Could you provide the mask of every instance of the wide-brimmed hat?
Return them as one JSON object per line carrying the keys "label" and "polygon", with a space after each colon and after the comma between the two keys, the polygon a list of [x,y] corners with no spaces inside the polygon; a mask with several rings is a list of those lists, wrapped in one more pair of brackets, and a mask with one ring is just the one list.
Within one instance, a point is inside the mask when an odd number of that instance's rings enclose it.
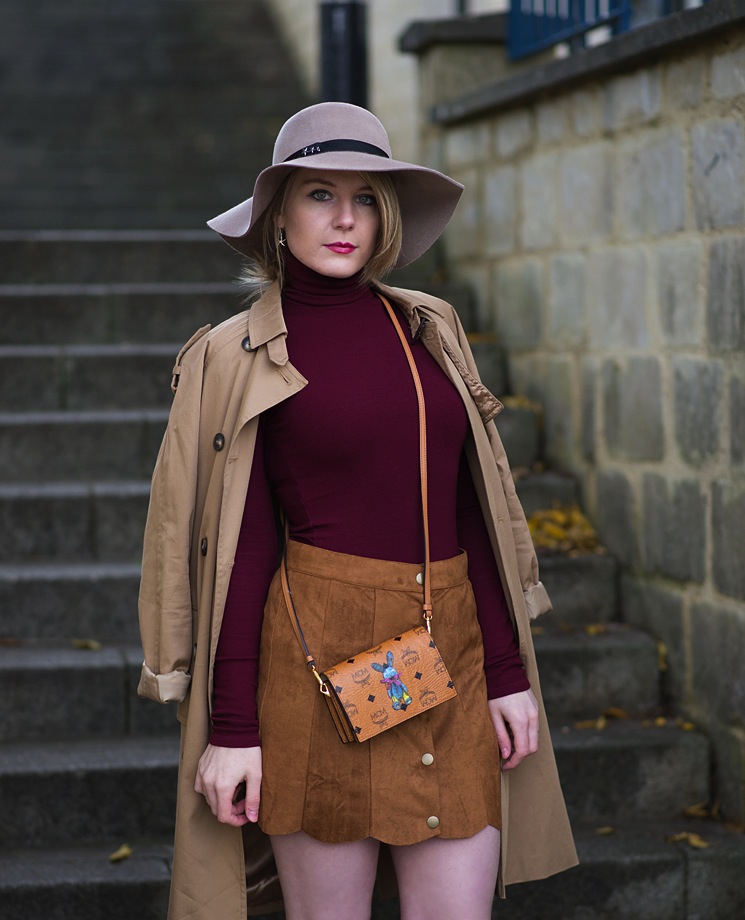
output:
{"label": "wide-brimmed hat", "polygon": [[263,224],[266,209],[289,171],[301,167],[322,170],[343,170],[359,172],[386,172],[392,180],[397,193],[402,214],[403,236],[397,267],[409,264],[427,250],[440,235],[451,218],[463,189],[462,185],[436,170],[393,159],[388,136],[381,122],[366,109],[348,103],[324,102],[305,108],[290,118],[281,129],[275,143],[272,164],[261,172],[256,180],[252,197],[207,222],[210,227],[235,249],[248,256],[261,252]]}

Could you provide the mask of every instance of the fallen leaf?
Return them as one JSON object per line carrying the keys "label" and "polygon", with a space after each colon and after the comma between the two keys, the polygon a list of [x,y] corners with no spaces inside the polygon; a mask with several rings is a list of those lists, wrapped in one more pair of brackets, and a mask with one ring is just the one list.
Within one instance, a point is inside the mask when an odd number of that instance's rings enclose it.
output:
{"label": "fallen leaf", "polygon": [[124,843],[117,850],[110,854],[108,858],[111,863],[123,861],[131,857],[133,853],[132,849],[128,844]]}
{"label": "fallen leaf", "polygon": [[659,640],[657,642],[658,666],[658,670],[665,673],[668,669],[667,656],[667,646],[663,641]]}
{"label": "fallen leaf", "polygon": [[589,636],[593,636],[600,635],[607,633],[609,628],[607,624],[600,623],[598,624],[588,624],[583,627],[584,632]]}
{"label": "fallen leaf", "polygon": [[582,730],[594,729],[597,730],[604,730],[607,726],[607,719],[602,715],[594,719],[582,720],[575,723],[575,728]]}
{"label": "fallen leaf", "polygon": [[595,829],[595,834],[602,836],[609,836],[615,833],[615,828],[611,826],[602,826]]}
{"label": "fallen leaf", "polygon": [[712,846],[697,834],[690,832],[680,832],[680,833],[673,835],[667,837],[667,841],[672,843],[679,842],[685,842],[690,846],[697,849],[705,849]]}
{"label": "fallen leaf", "polygon": [[711,814],[709,802],[700,802],[687,807],[683,811],[683,816],[691,818],[708,818]]}
{"label": "fallen leaf", "polygon": [[676,726],[678,726],[681,730],[689,732],[695,730],[695,725],[692,721],[681,719],[683,718],[677,718],[675,721]]}
{"label": "fallen leaf", "polygon": [[663,727],[667,725],[667,720],[664,716],[660,716],[654,719],[654,725],[657,727]]}
{"label": "fallen leaf", "polygon": [[531,634],[534,636],[539,636],[545,634],[545,628],[541,626],[531,626]]}
{"label": "fallen leaf", "polygon": [[97,640],[89,638],[79,638],[77,639],[73,639],[72,644],[73,648],[84,650],[88,650],[97,651],[101,649],[101,643]]}
{"label": "fallen leaf", "polygon": [[628,711],[619,707],[609,707],[604,710],[603,715],[607,718],[619,720],[626,720],[630,718]]}

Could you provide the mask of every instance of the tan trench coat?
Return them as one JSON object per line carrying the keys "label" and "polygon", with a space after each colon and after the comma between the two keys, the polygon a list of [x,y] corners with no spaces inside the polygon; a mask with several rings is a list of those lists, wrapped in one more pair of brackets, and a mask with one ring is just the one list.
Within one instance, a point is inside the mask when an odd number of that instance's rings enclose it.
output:
{"label": "tan trench coat", "polygon": [[[175,399],[155,469],[145,537],[140,602],[140,625],[145,659],[138,693],[159,702],[178,701],[182,732],[174,863],[169,920],[245,920],[247,910],[242,831],[216,822],[203,797],[193,791],[195,770],[208,740],[213,664],[247,490],[260,413],[302,389],[308,382],[289,362],[279,289],[274,285],[249,309],[214,328],[201,328],[180,351],[174,371]],[[552,607],[538,576],[537,560],[494,419],[503,406],[481,383],[465,335],[451,305],[425,294],[380,286],[380,290],[398,305],[464,399],[472,433],[467,442],[468,460],[511,609],[530,684],[541,701],[529,621]],[[577,861],[542,704],[539,751],[515,770],[503,774],[503,818],[500,894],[505,884],[541,878],[575,865]]]}

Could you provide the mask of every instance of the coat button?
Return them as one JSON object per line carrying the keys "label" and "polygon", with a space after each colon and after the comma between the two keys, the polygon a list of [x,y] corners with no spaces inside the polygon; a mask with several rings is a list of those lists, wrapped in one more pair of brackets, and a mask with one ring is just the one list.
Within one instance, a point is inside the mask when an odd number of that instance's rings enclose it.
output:
{"label": "coat button", "polygon": [[208,547],[208,540],[206,537],[202,539],[200,546],[201,555],[205,556],[207,555]]}
{"label": "coat button", "polygon": [[247,352],[253,352],[258,349],[252,347],[249,336],[246,336],[241,343],[241,347]]}
{"label": "coat button", "polygon": [[219,452],[224,448],[225,442],[225,437],[221,432],[215,435],[213,442],[213,447],[215,451]]}
{"label": "coat button", "polygon": [[430,753],[424,753],[421,758],[422,765],[429,766],[434,763],[434,756]]}
{"label": "coat button", "polygon": [[422,585],[424,584],[424,574],[423,572],[419,572],[416,576],[416,580],[417,584]]}
{"label": "coat button", "polygon": [[426,820],[427,825],[430,829],[434,829],[438,828],[440,824],[440,819],[436,816],[431,816]]}

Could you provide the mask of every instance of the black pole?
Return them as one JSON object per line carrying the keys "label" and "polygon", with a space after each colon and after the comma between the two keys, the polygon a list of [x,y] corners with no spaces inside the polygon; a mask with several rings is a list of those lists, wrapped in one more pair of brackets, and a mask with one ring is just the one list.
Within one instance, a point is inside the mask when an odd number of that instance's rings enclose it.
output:
{"label": "black pole", "polygon": [[366,4],[363,0],[322,0],[321,7],[321,100],[347,102],[367,107],[367,71]]}

